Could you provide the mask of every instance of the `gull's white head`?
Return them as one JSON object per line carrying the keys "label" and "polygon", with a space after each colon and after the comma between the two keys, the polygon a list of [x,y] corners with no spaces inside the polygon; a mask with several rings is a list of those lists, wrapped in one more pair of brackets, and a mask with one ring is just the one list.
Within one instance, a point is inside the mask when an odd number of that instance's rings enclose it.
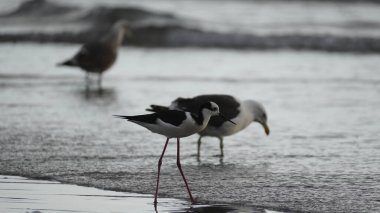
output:
{"label": "gull's white head", "polygon": [[128,30],[130,27],[130,23],[126,20],[122,19],[120,20],[119,20],[113,24],[113,28],[116,30]]}
{"label": "gull's white head", "polygon": [[124,19],[117,21],[113,26],[113,30],[118,33],[122,35],[123,36],[130,37],[132,36],[131,27],[131,23],[126,20],[122,20]]}
{"label": "gull's white head", "polygon": [[265,131],[265,132],[268,136],[270,132],[270,130],[267,124],[268,118],[266,111],[263,105],[260,103],[256,101],[252,100],[245,100],[244,103],[245,107],[252,113],[253,117],[253,121],[260,123],[263,127]]}
{"label": "gull's white head", "polygon": [[103,42],[110,45],[116,50],[122,44],[125,37],[131,37],[132,33],[131,32],[131,28],[129,22],[125,20],[120,20],[113,24],[113,25],[110,31],[102,38],[102,42]]}

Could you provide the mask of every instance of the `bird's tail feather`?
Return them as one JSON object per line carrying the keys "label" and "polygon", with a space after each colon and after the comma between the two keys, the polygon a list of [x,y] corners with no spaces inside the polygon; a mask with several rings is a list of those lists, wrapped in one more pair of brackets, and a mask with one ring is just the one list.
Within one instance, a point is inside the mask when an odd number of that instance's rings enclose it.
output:
{"label": "bird's tail feather", "polygon": [[155,123],[156,119],[157,119],[154,112],[153,114],[137,115],[133,116],[115,115],[112,116],[123,119],[127,119],[128,121],[136,123],[140,125],[145,126],[147,124],[151,124]]}
{"label": "bird's tail feather", "polygon": [[169,110],[169,108],[165,106],[155,105],[150,105],[150,108],[147,108],[146,111],[154,112],[158,112],[165,111]]}
{"label": "bird's tail feather", "polygon": [[70,59],[68,60],[57,64],[57,66],[77,66],[77,65],[74,60]]}
{"label": "bird's tail feather", "polygon": [[117,118],[126,119],[128,120],[132,117],[134,116],[130,116],[118,115],[112,115]]}

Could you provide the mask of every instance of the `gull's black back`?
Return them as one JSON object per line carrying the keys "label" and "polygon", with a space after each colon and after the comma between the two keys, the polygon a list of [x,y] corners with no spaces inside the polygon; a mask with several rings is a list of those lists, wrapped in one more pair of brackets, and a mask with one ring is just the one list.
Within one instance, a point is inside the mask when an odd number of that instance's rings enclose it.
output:
{"label": "gull's black back", "polygon": [[[239,114],[240,110],[239,111],[240,104],[235,98],[229,95],[202,95],[192,98],[178,98],[173,102],[177,103],[177,107],[182,110],[190,112],[196,114],[198,113],[201,106],[205,103],[211,101],[215,103],[219,106],[219,110],[221,114],[223,114],[226,118],[231,119],[235,118]],[[220,127],[225,121],[225,120],[218,116],[212,116],[208,124],[210,126]]]}

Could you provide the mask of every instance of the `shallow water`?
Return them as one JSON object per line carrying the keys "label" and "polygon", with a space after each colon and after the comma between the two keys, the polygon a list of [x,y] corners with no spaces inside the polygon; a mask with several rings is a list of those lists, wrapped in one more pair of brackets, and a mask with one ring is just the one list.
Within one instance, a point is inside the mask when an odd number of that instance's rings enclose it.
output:
{"label": "shallow water", "polygon": [[[225,139],[225,155],[224,159],[214,156],[219,153],[218,141],[210,137],[203,140],[201,162],[196,159],[196,135],[182,139],[181,161],[193,193],[201,203],[233,203],[284,211],[341,212],[364,212],[380,210],[379,184],[380,178],[379,113],[380,97],[380,55],[331,54],[310,52],[272,51],[261,52],[251,51],[231,51],[216,49],[155,49],[123,48],[117,64],[104,76],[105,93],[85,92],[83,73],[73,69],[57,68],[55,64],[71,55],[79,47],[74,45],[2,44],[0,48],[0,118],[0,173],[50,179],[113,190],[153,194],[156,174],[156,165],[165,139],[133,124],[113,118],[111,114],[141,114],[149,104],[167,104],[178,96],[191,96],[207,93],[228,93],[243,99],[257,99],[267,107],[271,135],[267,137],[259,125],[253,124],[243,132]],[[175,147],[172,141],[169,145],[163,164],[159,197],[188,198],[175,162]]]}
{"label": "shallow water", "polygon": [[153,206],[153,196],[134,193],[107,191],[95,188],[64,184],[54,181],[36,180],[15,176],[0,176],[0,189],[1,193],[0,200],[0,211],[10,213],[30,213],[81,212],[98,213],[111,212],[115,213],[128,212],[144,212],[167,213],[210,213],[215,212],[234,213],[238,212],[263,213],[278,213],[280,212],[261,209],[255,209],[244,207],[236,207],[224,205],[191,205],[184,201],[176,199],[168,198],[161,199],[156,208]]}

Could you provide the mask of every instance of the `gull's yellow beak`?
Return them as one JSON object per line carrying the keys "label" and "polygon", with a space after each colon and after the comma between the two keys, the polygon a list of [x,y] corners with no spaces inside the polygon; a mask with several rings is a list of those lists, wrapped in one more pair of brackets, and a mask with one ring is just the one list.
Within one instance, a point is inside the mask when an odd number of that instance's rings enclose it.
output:
{"label": "gull's yellow beak", "polygon": [[270,134],[270,130],[267,124],[265,123],[261,123],[261,124],[263,127],[267,136],[268,135]]}

